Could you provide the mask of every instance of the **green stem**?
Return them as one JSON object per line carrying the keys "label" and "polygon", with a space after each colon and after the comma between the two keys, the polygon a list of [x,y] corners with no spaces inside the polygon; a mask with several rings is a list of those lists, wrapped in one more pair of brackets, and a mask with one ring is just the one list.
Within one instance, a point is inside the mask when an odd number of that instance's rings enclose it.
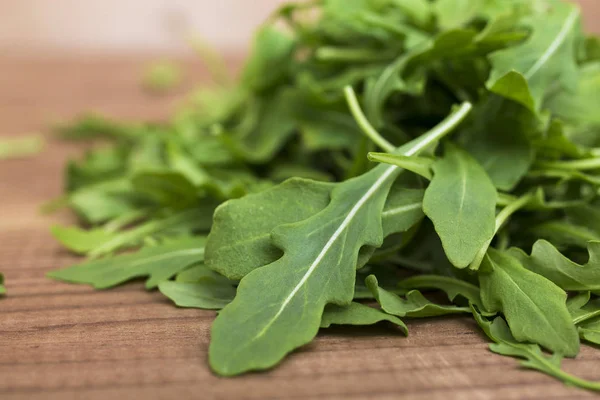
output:
{"label": "green stem", "polygon": [[379,134],[375,128],[370,123],[363,112],[360,106],[354,90],[351,86],[345,86],[344,91],[347,103],[354,118],[365,135],[381,148],[387,152],[390,153],[394,151],[395,147]]}
{"label": "green stem", "polygon": [[595,158],[591,158],[579,160],[563,161],[554,161],[548,162],[541,161],[536,163],[536,166],[547,169],[574,170],[579,170],[577,171],[600,169],[600,156]]}
{"label": "green stem", "polygon": [[551,362],[549,362],[547,358],[541,355],[536,354],[532,354],[532,358],[536,359],[538,362],[546,367],[546,372],[562,381],[570,384],[577,387],[589,390],[596,391],[600,391],[600,382],[594,382],[583,379],[575,376],[562,370]]}
{"label": "green stem", "polygon": [[316,58],[321,61],[365,62],[380,61],[388,60],[394,57],[389,52],[385,52],[368,49],[354,48],[344,48],[328,46],[324,46],[317,49],[315,53]]}
{"label": "green stem", "polygon": [[534,194],[530,193],[511,202],[498,213],[495,220],[495,228],[494,235],[485,243],[469,266],[470,270],[478,270],[494,237],[511,215],[528,204],[534,196]]}
{"label": "green stem", "polygon": [[134,210],[128,213],[126,213],[106,223],[103,227],[104,230],[108,232],[116,232],[120,230],[126,226],[131,224],[136,221],[141,219],[147,215],[148,210],[143,209],[141,210]]}

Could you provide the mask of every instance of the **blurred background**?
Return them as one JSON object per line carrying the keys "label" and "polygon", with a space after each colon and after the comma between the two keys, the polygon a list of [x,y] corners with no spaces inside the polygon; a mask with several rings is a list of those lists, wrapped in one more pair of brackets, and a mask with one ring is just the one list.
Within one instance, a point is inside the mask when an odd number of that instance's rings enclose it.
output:
{"label": "blurred background", "polygon": [[[182,38],[184,32],[194,33],[227,54],[239,54],[244,52],[252,32],[283,0],[0,0],[0,54],[11,55],[38,53],[121,53],[178,54],[189,52]],[[600,32],[600,0],[575,0],[583,6],[585,22],[589,30]]]}

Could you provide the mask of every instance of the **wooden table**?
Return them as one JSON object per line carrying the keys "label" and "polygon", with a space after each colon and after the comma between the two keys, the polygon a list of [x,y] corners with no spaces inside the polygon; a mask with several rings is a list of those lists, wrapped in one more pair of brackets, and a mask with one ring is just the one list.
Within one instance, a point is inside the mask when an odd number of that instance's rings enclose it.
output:
{"label": "wooden table", "polygon": [[[215,377],[207,367],[207,349],[214,312],[175,308],[159,292],[145,292],[140,284],[130,284],[108,291],[96,291],[86,286],[63,284],[43,277],[48,270],[67,265],[77,259],[61,249],[48,233],[48,227],[55,222],[70,222],[70,215],[42,216],[36,211],[41,203],[61,193],[61,173],[66,158],[81,153],[81,148],[52,141],[45,151],[35,159],[0,161],[0,271],[5,273],[9,295],[0,301],[0,399],[289,399],[527,399],[584,398],[594,394],[573,389],[539,373],[518,369],[516,360],[494,355],[488,351],[486,341],[469,318],[427,319],[409,323],[410,335],[407,339],[385,325],[361,329],[337,328],[326,330],[310,345],[295,353],[273,371],[229,379]],[[146,97],[139,88],[139,74],[145,60],[117,58],[0,60],[0,136],[46,130],[48,123],[91,109],[120,117],[154,119],[164,119],[182,97],[182,93],[167,97]],[[565,360],[565,369],[588,379],[600,379],[600,352],[586,346],[577,360]],[[204,72],[198,64],[186,63],[192,82],[201,81]]]}

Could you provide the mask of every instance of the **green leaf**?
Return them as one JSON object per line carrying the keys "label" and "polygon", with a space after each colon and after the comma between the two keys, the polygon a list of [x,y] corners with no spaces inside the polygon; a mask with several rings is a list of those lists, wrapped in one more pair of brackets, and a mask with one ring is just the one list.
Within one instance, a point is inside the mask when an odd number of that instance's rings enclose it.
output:
{"label": "green leaf", "polygon": [[263,163],[272,159],[276,153],[295,132],[297,124],[296,113],[298,93],[288,88],[284,88],[273,94],[258,100],[255,122],[248,130],[243,129],[234,136],[224,136],[223,139],[233,153],[244,159],[254,163]]}
{"label": "green leaf", "polygon": [[266,25],[258,31],[255,37],[251,55],[246,64],[242,73],[242,83],[246,86],[254,90],[259,91],[264,90],[280,82],[286,78],[290,65],[291,55],[295,47],[295,40],[287,34],[270,25]]}
{"label": "green leaf", "polygon": [[595,299],[580,307],[577,309],[575,304],[572,305],[572,309],[570,310],[573,321],[574,324],[579,325],[595,318],[600,316],[600,299]]}
{"label": "green leaf", "polygon": [[598,318],[591,321],[588,321],[578,326],[579,336],[584,340],[591,343],[600,345],[600,319]]}
{"label": "green leaf", "polygon": [[4,284],[4,275],[0,273],[0,295],[5,295],[6,293],[6,288]]}
{"label": "green leaf", "polygon": [[497,194],[493,184],[481,166],[464,151],[456,147],[447,145],[445,156],[434,164],[434,177],[426,191],[423,202],[423,209],[426,215],[431,219],[440,238],[445,252],[452,264],[459,268],[464,268],[473,260],[483,245],[493,237],[495,230],[495,213]]}
{"label": "green leaf", "polygon": [[392,315],[387,314],[377,309],[353,301],[349,306],[344,307],[331,304],[326,307],[323,314],[320,327],[327,328],[333,325],[372,325],[384,321],[388,321],[398,326],[406,336],[408,333],[408,329],[404,323],[398,318]]}
{"label": "green leaf", "polygon": [[525,175],[531,167],[534,158],[534,154],[530,140],[539,129],[540,124],[538,118],[526,108],[514,102],[505,100],[495,95],[490,95],[477,106],[474,111],[471,125],[463,138],[462,142],[466,149],[482,166],[498,189],[508,191],[512,190]]}
{"label": "green leaf", "polygon": [[[394,166],[381,165],[360,176],[338,184],[331,194],[331,200],[326,208],[306,220],[278,227],[272,231],[272,241],[285,253],[277,261],[252,271],[241,280],[236,297],[219,315],[213,324],[209,354],[209,361],[214,371],[223,375],[235,375],[246,371],[270,368],[292,350],[309,342],[317,334],[324,308],[328,304],[346,305],[353,301],[355,274],[359,253],[363,246],[380,247],[384,238],[381,219],[384,205],[390,188],[401,170]],[[399,148],[396,153],[407,155],[417,155],[447,134],[467,115],[471,108],[471,104],[465,104],[428,133]]]}
{"label": "green leaf", "polygon": [[529,232],[535,237],[547,239],[556,245],[565,246],[576,246],[582,248],[586,248],[589,241],[600,241],[600,234],[597,233],[585,227],[575,225],[564,221],[555,220],[537,225],[529,229]]}
{"label": "green leaf", "polygon": [[27,157],[35,155],[39,153],[43,150],[44,144],[43,138],[36,135],[28,136],[10,138],[0,138],[0,160]]}
{"label": "green leaf", "polygon": [[586,292],[579,293],[567,299],[567,308],[572,316],[574,312],[580,309],[588,303],[591,297],[591,293],[588,291]]}
{"label": "green leaf", "polygon": [[142,171],[135,174],[131,179],[131,183],[136,191],[143,194],[157,203],[161,205],[177,208],[186,207],[198,200],[198,194],[196,188],[184,175],[178,172],[170,171]]}
{"label": "green leaf", "polygon": [[577,81],[576,44],[578,40],[580,25],[580,14],[577,6],[554,1],[543,15],[538,15],[527,20],[526,24],[532,31],[531,35],[523,44],[494,52],[489,57],[492,67],[491,75],[486,85],[493,92],[522,104],[534,112],[539,110],[543,100],[552,84],[556,83],[565,88],[573,88]]}
{"label": "green leaf", "polygon": [[368,159],[372,161],[394,165],[417,174],[429,180],[431,180],[433,176],[431,170],[434,160],[430,158],[422,157],[408,157],[399,155],[384,153],[378,153],[370,152],[368,155]]}
{"label": "green leaf", "polygon": [[[317,182],[298,178],[294,178],[268,190],[226,202],[217,209],[214,216],[214,224],[209,235],[206,250],[206,261],[210,268],[231,279],[240,279],[256,268],[266,265],[277,260],[283,253],[271,242],[271,232],[278,226],[305,220],[326,208],[336,184]],[[389,193],[382,216],[384,235],[405,231],[417,223],[423,216],[421,205],[424,191],[416,189],[405,189],[394,185]]]}
{"label": "green leaf", "polygon": [[434,8],[438,23],[441,29],[451,29],[460,27],[464,25],[474,18],[480,10],[482,1],[476,0],[437,0],[434,4]]}
{"label": "green leaf", "polygon": [[425,79],[422,70],[418,68],[428,63],[455,56],[459,56],[466,52],[471,51],[476,34],[474,31],[458,29],[443,32],[433,40],[426,41],[400,56],[392,63],[373,81],[367,86],[365,96],[365,109],[371,123],[376,127],[382,126],[384,122],[383,109],[386,102],[392,94],[398,92],[416,95],[421,94],[425,85]]}
{"label": "green leaf", "polygon": [[569,291],[591,291],[600,290],[600,242],[590,242],[587,244],[589,255],[589,261],[584,265],[580,265],[572,261],[563,255],[549,242],[545,240],[539,240],[534,244],[530,257],[522,251],[517,249],[511,249],[511,254],[517,257],[524,267],[548,279],[564,290]]}
{"label": "green leaf", "polygon": [[524,268],[518,260],[510,255],[490,248],[483,262],[479,275],[482,302],[487,310],[501,312],[505,315],[512,333],[517,340],[537,343],[550,350],[568,356],[576,356],[579,350],[579,338],[566,305],[566,293],[553,283],[545,278]]}
{"label": "green leaf", "polygon": [[561,90],[554,93],[548,98],[545,104],[556,116],[571,124],[578,124],[600,126],[600,117],[597,112],[600,105],[600,96],[598,96],[600,89],[600,62],[594,62],[583,65],[579,70],[578,82],[576,90]]}
{"label": "green leaf", "polygon": [[235,296],[236,290],[232,285],[224,281],[212,278],[205,278],[193,283],[174,281],[163,281],[158,284],[158,289],[178,306],[188,308],[196,308],[212,310],[220,310],[232,301]]}
{"label": "green leaf", "polygon": [[194,264],[202,261],[204,256],[204,240],[200,237],[186,238],[167,244],[144,248],[135,253],[115,256],[92,261],[48,273],[49,277],[68,282],[89,284],[98,289],[106,289],[120,284],[135,278],[144,277],[149,277],[145,284],[147,289],[155,288],[160,282],[165,281]]}
{"label": "green leaf", "polygon": [[51,228],[52,235],[64,246],[75,253],[85,254],[101,246],[114,238],[115,234],[114,232],[109,232],[102,228],[97,228],[86,230],[73,226],[69,227],[64,227],[56,225]]}
{"label": "green leaf", "polygon": [[387,313],[401,317],[418,318],[431,317],[450,314],[465,313],[470,313],[469,307],[459,307],[451,305],[440,305],[433,303],[428,300],[417,290],[412,290],[406,294],[406,299],[403,299],[397,295],[379,287],[377,279],[374,275],[370,275],[365,282],[382,308]]}
{"label": "green leaf", "polygon": [[436,289],[444,291],[447,295],[450,301],[454,301],[459,296],[461,296],[468,300],[471,304],[476,305],[480,310],[483,309],[480,295],[480,291],[478,287],[465,281],[450,277],[434,275],[418,275],[413,277],[405,279],[398,284],[399,287],[405,289]]}
{"label": "green leaf", "polygon": [[495,342],[489,346],[491,351],[501,355],[525,359],[521,364],[524,368],[534,369],[560,380],[569,385],[590,390],[600,391],[600,383],[592,382],[576,377],[561,370],[561,365],[562,355],[557,353],[550,356],[544,355],[539,346],[535,344],[525,343],[518,342],[513,336],[505,321],[500,317],[495,318],[492,322],[488,321],[473,308],[473,314],[476,320],[479,325],[489,338]]}

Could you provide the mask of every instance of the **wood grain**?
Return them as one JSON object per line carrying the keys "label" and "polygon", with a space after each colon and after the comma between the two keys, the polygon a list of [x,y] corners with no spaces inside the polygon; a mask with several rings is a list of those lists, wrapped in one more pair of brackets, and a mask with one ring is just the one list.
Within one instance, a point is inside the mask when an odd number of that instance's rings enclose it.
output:
{"label": "wood grain", "polygon": [[[273,371],[230,379],[217,378],[208,370],[206,356],[213,311],[175,309],[158,292],[145,292],[141,284],[136,283],[105,291],[50,281],[43,276],[47,271],[73,262],[75,258],[60,249],[47,232],[50,223],[73,221],[69,215],[41,216],[37,211],[40,204],[61,192],[61,169],[66,159],[81,152],[81,148],[52,141],[45,152],[34,159],[0,162],[0,271],[5,272],[9,295],[0,302],[0,395],[1,399],[255,399],[547,399],[587,398],[593,394],[567,387],[542,374],[518,369],[517,361],[491,354],[470,318],[452,318],[409,322],[410,336],[406,338],[386,325],[363,329],[335,328],[324,331],[314,343],[295,353]],[[163,98],[147,97],[138,88],[139,72],[144,59],[78,59],[44,60],[0,59],[0,135],[46,130],[47,124],[57,118],[69,118],[89,109],[129,118],[164,119],[182,97],[182,93]],[[585,346],[578,359],[564,361],[567,370],[589,379],[600,379],[600,352]],[[203,71],[196,63],[186,63],[190,83],[203,81]]]}

